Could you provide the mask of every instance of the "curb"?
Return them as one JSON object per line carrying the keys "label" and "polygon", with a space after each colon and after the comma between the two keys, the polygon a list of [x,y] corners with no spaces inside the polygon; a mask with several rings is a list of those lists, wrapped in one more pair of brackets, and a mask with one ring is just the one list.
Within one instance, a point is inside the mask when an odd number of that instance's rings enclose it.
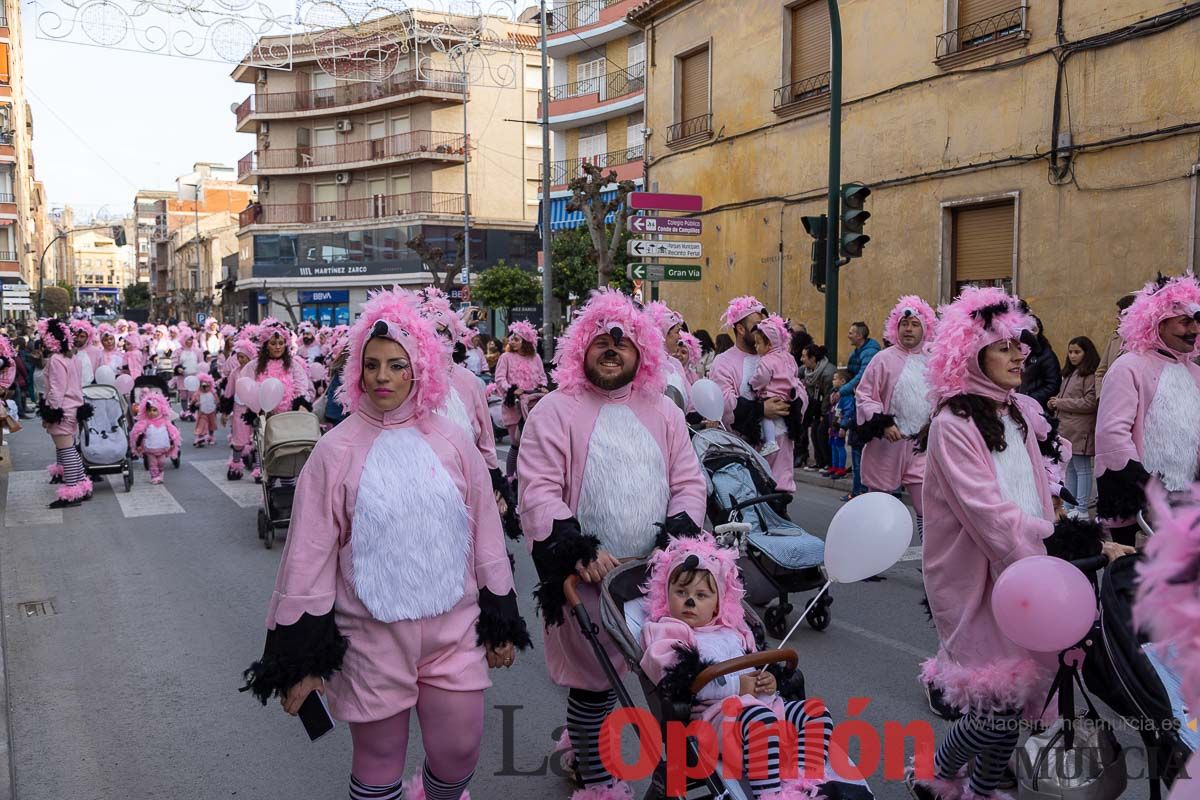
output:
{"label": "curb", "polygon": [[[7,607],[0,601],[0,800],[13,800],[16,795],[16,784],[15,763],[13,757],[13,731],[11,715],[11,695],[6,666],[7,642],[7,613],[3,610]],[[7,470],[0,473],[0,488],[4,491],[2,496],[7,497]],[[0,585],[0,600],[4,597]]]}

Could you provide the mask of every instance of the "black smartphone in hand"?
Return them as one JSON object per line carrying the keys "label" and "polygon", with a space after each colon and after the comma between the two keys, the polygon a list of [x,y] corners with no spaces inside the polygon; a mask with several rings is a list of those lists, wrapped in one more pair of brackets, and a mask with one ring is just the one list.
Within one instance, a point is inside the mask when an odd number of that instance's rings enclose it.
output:
{"label": "black smartphone in hand", "polygon": [[335,728],[335,723],[329,711],[323,696],[320,692],[312,690],[300,707],[298,715],[311,741],[315,741]]}

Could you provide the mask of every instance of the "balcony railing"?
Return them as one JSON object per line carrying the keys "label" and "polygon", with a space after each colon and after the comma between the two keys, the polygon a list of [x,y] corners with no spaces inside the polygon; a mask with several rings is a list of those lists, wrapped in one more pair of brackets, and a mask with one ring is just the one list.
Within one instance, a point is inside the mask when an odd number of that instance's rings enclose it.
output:
{"label": "balcony railing", "polygon": [[327,223],[347,220],[366,220],[424,213],[433,214],[462,215],[464,206],[462,194],[424,191],[398,195],[376,195],[360,199],[294,204],[255,204],[240,212],[239,221],[242,227],[253,224]]}
{"label": "balcony railing", "polygon": [[10,193],[0,193],[0,203],[15,203],[15,197],[13,193],[9,192]]}
{"label": "balcony railing", "polygon": [[680,143],[696,139],[705,138],[712,135],[712,112],[677,123],[668,127],[667,140],[668,144]]}
{"label": "balcony railing", "polygon": [[600,102],[644,91],[645,87],[645,62],[639,62],[624,69],[576,82],[554,86],[549,89],[549,100],[553,102],[598,93]]}
{"label": "balcony railing", "polygon": [[18,260],[18,253],[15,251],[0,251],[0,262],[12,262]]}
{"label": "balcony railing", "polygon": [[238,107],[236,114],[239,123],[252,113],[283,113],[336,108],[421,91],[441,92],[462,95],[464,91],[464,78],[461,72],[422,69],[419,74],[415,69],[393,75],[383,81],[340,83],[333,87],[278,93],[259,93],[251,96]]}
{"label": "balcony railing", "polygon": [[14,141],[14,134],[10,131],[0,131],[0,144],[5,145],[12,145]]}
{"label": "balcony railing", "polygon": [[936,58],[941,59],[971,49],[994,43],[1010,37],[1015,37],[1027,30],[1027,7],[1018,7],[939,35],[936,42]]}
{"label": "balcony railing", "polygon": [[600,22],[602,10],[619,3],[623,0],[577,0],[577,2],[570,2],[558,5],[553,9],[549,17],[548,34],[561,33],[572,29],[586,27]]}
{"label": "balcony railing", "polygon": [[407,157],[439,156],[448,158],[465,156],[467,148],[463,134],[438,131],[411,131],[381,138],[329,145],[284,149],[264,149],[256,155],[253,151],[238,161],[239,179],[258,169],[304,169],[318,167],[336,168],[342,165]]}
{"label": "balcony railing", "polygon": [[0,12],[0,27],[8,27],[8,21],[6,15],[2,12]]}
{"label": "balcony railing", "polygon": [[829,97],[831,73],[827,71],[781,87],[775,90],[774,103],[774,110],[779,110],[789,108],[798,104],[816,100],[820,98]]}
{"label": "balcony railing", "polygon": [[[551,162],[550,166],[551,178],[551,185],[556,186],[566,185],[570,180],[582,174],[581,166],[585,163],[590,163],[603,168],[610,168],[632,163],[641,162],[644,156],[644,145],[638,145],[629,148],[598,155]],[[539,164],[539,176],[542,169]]]}

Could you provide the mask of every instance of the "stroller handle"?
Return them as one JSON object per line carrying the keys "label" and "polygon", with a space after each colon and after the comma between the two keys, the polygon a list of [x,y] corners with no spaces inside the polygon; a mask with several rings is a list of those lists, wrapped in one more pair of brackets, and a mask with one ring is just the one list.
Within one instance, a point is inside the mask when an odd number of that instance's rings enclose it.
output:
{"label": "stroller handle", "polygon": [[786,499],[790,497],[789,493],[779,492],[771,493],[754,497],[738,503],[732,506],[731,511],[739,511],[744,509],[764,502],[769,503]]}
{"label": "stroller handle", "polygon": [[700,672],[691,684],[690,690],[693,694],[697,694],[709,683],[719,677],[736,672],[758,667],[764,667],[770,664],[784,662],[794,669],[798,664],[798,656],[795,650],[789,649],[772,649],[744,655],[709,666]]}
{"label": "stroller handle", "polygon": [[567,603],[568,608],[575,608],[583,603],[578,594],[577,587],[582,579],[577,575],[570,575],[565,579],[563,588]]}
{"label": "stroller handle", "polygon": [[1095,573],[1105,568],[1109,562],[1107,556],[1103,555],[1097,555],[1075,560],[1069,562],[1086,575]]}

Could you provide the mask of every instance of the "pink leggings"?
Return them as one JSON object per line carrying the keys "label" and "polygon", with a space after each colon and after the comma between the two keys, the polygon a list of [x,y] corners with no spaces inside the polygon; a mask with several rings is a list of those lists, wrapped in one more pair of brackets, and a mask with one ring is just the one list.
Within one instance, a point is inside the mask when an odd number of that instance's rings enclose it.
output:
{"label": "pink leggings", "polygon": [[151,477],[158,477],[162,476],[165,462],[169,457],[169,450],[145,450],[148,461],[148,470]]}
{"label": "pink leggings", "polygon": [[[484,695],[483,691],[461,692],[443,690],[420,684],[416,709],[429,770],[440,780],[451,783],[460,781],[472,774],[480,756],[484,713]],[[374,786],[391,786],[403,777],[409,730],[410,708],[387,719],[366,723],[349,723],[353,746],[352,774],[359,782]]]}
{"label": "pink leggings", "polygon": [[215,412],[205,414],[198,412],[194,434],[197,439],[204,436],[210,436],[215,433],[217,426]]}

